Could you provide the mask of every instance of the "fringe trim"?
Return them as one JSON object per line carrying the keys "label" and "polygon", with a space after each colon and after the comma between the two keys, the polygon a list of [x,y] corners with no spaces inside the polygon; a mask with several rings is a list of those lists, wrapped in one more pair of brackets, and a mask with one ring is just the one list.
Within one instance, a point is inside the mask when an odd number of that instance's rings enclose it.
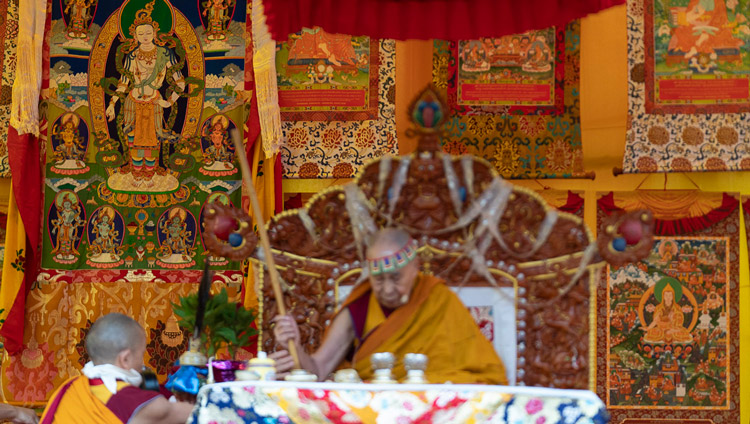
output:
{"label": "fringe trim", "polygon": [[40,120],[39,111],[39,102],[42,80],[42,47],[44,39],[44,31],[46,15],[46,2],[41,0],[19,2],[19,30],[17,52],[25,52],[18,55],[15,80],[12,87],[12,101],[10,123],[17,130],[19,135],[31,133],[38,137],[40,133],[39,124]]}
{"label": "fringe trim", "polygon": [[277,87],[277,77],[275,65],[276,43],[271,37],[266,22],[262,0],[252,0],[252,7],[253,66],[255,77],[255,86],[263,148],[267,157],[277,153],[284,141],[281,126],[281,121]]}
{"label": "fringe trim", "polygon": [[[39,135],[39,89],[33,80],[32,73],[26,70],[33,69],[34,64],[29,55],[22,54],[18,56],[18,71],[12,89],[12,103],[10,123],[17,130],[19,135],[31,133],[38,137]],[[24,46],[19,44],[19,50],[23,47],[30,49],[29,42]]]}

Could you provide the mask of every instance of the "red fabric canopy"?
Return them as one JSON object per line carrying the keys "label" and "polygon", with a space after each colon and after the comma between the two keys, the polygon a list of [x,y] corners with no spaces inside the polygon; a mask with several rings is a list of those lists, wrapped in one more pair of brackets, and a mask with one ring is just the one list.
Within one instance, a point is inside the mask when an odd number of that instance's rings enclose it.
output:
{"label": "red fabric canopy", "polygon": [[556,25],[564,25],[570,21],[616,5],[623,4],[623,0],[422,0],[263,0],[264,8],[271,35],[276,41],[285,41],[290,33],[298,32],[304,27],[320,26],[329,33],[339,33],[358,36],[365,35],[375,38],[464,40],[485,37],[497,37],[525,32],[534,29],[541,29]]}

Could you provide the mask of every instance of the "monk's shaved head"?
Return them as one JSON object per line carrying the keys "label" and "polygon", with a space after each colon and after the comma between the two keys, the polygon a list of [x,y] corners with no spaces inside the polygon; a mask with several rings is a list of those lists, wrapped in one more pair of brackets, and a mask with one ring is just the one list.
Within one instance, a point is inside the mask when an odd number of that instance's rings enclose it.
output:
{"label": "monk's shaved head", "polygon": [[401,249],[411,240],[411,236],[406,231],[395,228],[385,228],[373,234],[368,242],[367,257],[371,259],[380,257],[385,255],[389,255]]}
{"label": "monk's shaved head", "polygon": [[133,350],[145,342],[145,334],[143,329],[138,322],[127,316],[119,313],[110,313],[100,318],[94,323],[86,337],[85,343],[88,354],[95,365],[106,364],[108,363],[113,364],[120,353],[127,349]]}

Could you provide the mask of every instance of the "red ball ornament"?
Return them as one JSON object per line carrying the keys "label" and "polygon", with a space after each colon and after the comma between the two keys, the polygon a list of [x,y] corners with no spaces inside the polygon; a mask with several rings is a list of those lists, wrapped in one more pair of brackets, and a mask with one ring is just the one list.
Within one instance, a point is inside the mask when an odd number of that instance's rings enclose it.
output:
{"label": "red ball ornament", "polygon": [[637,220],[630,219],[626,221],[620,226],[619,231],[622,235],[628,245],[632,245],[636,244],[640,241],[643,236],[643,227],[641,223]]}
{"label": "red ball ornament", "polygon": [[423,109],[422,113],[423,123],[425,128],[432,128],[434,124],[434,120],[435,116],[434,111],[431,107],[428,106]]}
{"label": "red ball ornament", "polygon": [[218,215],[214,221],[213,231],[217,238],[221,240],[226,242],[231,234],[237,229],[237,221],[231,217],[226,215]]}

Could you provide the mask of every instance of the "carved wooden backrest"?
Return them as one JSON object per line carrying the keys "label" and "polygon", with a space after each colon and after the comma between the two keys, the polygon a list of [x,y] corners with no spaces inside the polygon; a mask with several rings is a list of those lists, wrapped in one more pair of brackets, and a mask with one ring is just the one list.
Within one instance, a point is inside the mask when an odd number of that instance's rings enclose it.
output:
{"label": "carved wooden backrest", "polygon": [[[590,388],[595,363],[592,345],[595,332],[590,318],[594,313],[593,274],[602,261],[596,250],[596,242],[580,218],[554,210],[536,193],[501,180],[492,166],[482,159],[470,156],[454,157],[438,152],[439,128],[446,109],[436,94],[428,88],[412,105],[412,115],[420,141],[417,153],[397,158],[383,158],[365,165],[354,182],[346,187],[334,187],[313,197],[304,208],[285,212],[273,217],[267,225],[275,260],[283,280],[284,302],[300,326],[304,348],[311,353],[317,348],[335,310],[337,289],[357,282],[362,276],[362,236],[374,228],[396,226],[406,230],[418,241],[423,270],[443,278],[448,285],[513,287],[515,291],[517,340],[516,379],[518,384],[565,388]],[[261,285],[263,350],[271,352],[279,348],[271,336],[270,320],[278,313],[270,283]]]}

